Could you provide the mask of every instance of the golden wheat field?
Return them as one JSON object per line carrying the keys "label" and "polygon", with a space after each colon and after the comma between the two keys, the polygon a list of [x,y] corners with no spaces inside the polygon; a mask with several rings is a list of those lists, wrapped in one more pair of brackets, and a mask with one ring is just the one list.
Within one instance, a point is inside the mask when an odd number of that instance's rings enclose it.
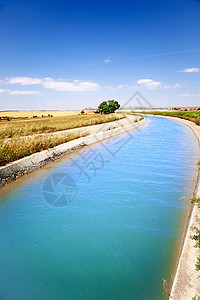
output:
{"label": "golden wheat field", "polygon": [[101,124],[121,119],[125,116],[121,113],[115,113],[107,115],[94,114],[90,115],[73,115],[41,118],[13,120],[0,122],[0,166],[32,154],[58,145],[83,136],[87,135],[87,133],[80,133],[78,130],[72,133],[61,133],[56,136],[51,133],[69,129]]}
{"label": "golden wheat field", "polygon": [[8,138],[25,136],[34,135],[42,133],[48,133],[65,130],[75,128],[82,127],[104,123],[110,122],[116,120],[118,120],[124,117],[124,115],[120,113],[113,113],[115,114],[103,115],[98,114],[84,115],[75,115],[52,117],[40,118],[26,119],[22,119],[6,121],[0,121],[0,138],[2,139]]}
{"label": "golden wheat field", "polygon": [[78,115],[80,112],[81,111],[69,110],[62,111],[58,110],[34,110],[32,111],[0,111],[0,117],[4,117],[17,118],[32,118],[33,116],[42,117],[42,115],[45,116],[52,115],[56,117],[57,116],[63,116],[74,115]]}

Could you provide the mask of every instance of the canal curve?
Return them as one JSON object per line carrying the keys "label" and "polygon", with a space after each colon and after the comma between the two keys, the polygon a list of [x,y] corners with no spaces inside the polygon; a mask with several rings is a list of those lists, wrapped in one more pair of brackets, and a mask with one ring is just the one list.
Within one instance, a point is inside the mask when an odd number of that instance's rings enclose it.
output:
{"label": "canal curve", "polygon": [[17,299],[22,300],[49,300],[80,299],[93,300],[108,299],[112,300],[137,299],[159,300],[167,298],[163,293],[162,281],[164,277],[169,283],[176,263],[184,227],[187,221],[186,213],[189,209],[189,199],[192,194],[197,173],[198,143],[195,136],[189,127],[169,119],[148,116],[146,124],[137,130],[83,149],[54,162],[11,184],[1,191],[0,214],[0,299],[5,300]]}

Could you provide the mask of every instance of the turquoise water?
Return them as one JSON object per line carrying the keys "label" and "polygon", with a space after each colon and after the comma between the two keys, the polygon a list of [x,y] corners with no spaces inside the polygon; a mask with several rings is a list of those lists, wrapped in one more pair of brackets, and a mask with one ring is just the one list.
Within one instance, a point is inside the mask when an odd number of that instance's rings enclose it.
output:
{"label": "turquoise water", "polygon": [[[10,190],[1,196],[0,209],[0,300],[27,300],[98,299],[146,299],[150,300],[165,299],[162,288],[162,278],[170,279],[177,253],[177,241],[180,237],[183,218],[188,206],[187,202],[192,193],[192,178],[196,176],[195,170],[198,157],[198,145],[195,136],[189,128],[179,123],[164,118],[148,117],[148,122],[141,129],[108,141],[83,150],[49,165],[20,180],[14,185],[10,184]],[[70,205],[63,200],[64,207],[56,207],[56,200],[52,206],[45,199],[43,192],[49,189],[49,197],[54,193],[51,189],[48,178],[57,174],[68,174],[76,182],[77,192],[74,183],[68,185],[67,194]],[[55,195],[66,195],[66,185],[56,184]]]}

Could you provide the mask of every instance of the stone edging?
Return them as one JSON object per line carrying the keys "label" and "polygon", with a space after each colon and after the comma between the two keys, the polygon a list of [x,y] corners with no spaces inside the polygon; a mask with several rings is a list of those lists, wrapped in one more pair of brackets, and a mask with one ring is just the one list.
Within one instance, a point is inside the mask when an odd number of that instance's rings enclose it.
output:
{"label": "stone edging", "polygon": [[[196,215],[200,216],[200,210],[197,206],[193,205],[189,218],[184,240],[180,257],[179,258],[178,264],[175,276],[173,282],[169,299],[172,300],[192,300],[192,298],[196,296],[200,296],[200,285],[199,280],[200,272],[195,270],[195,265],[197,261],[197,258],[200,254],[200,249],[194,247],[195,241],[190,238],[195,233],[192,231],[192,227],[198,226],[196,219]],[[175,117],[155,115],[155,116],[160,117],[164,117],[173,120],[177,121],[190,127],[193,131],[197,138],[200,146],[200,126],[198,126],[194,123],[188,120],[182,119]],[[195,192],[195,196],[199,198],[200,196],[200,174],[198,174],[196,188]]]}

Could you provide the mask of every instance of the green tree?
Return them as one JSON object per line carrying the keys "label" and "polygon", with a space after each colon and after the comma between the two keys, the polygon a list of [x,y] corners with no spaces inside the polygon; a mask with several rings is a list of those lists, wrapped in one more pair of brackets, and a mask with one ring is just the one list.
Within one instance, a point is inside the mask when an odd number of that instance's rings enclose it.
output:
{"label": "green tree", "polygon": [[119,109],[120,105],[117,101],[113,100],[108,100],[109,111],[110,113],[114,113],[115,111],[115,110]]}
{"label": "green tree", "polygon": [[98,107],[99,112],[103,114],[108,114],[109,113],[109,109],[107,101],[103,101]]}
{"label": "green tree", "polygon": [[113,100],[107,100],[109,101],[104,101],[99,105],[98,109],[100,113],[105,114],[114,113],[116,109],[117,110],[120,106],[120,105],[117,101]]}

